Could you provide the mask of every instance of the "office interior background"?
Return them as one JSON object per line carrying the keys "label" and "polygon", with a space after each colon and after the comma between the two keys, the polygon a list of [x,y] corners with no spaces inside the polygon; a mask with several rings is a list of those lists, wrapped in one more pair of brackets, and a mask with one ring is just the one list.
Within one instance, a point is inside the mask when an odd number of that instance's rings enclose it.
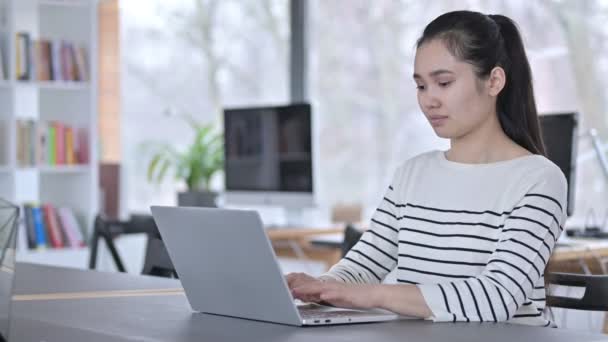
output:
{"label": "office interior background", "polygon": [[[297,0],[304,5],[294,12],[289,0],[104,0],[91,12],[77,0],[3,1],[4,23],[14,20],[19,30],[36,30],[42,39],[45,29],[74,38],[87,47],[90,78],[79,85],[52,85],[24,86],[13,78],[9,36],[4,35],[2,45],[6,79],[3,110],[18,113],[0,118],[44,120],[64,120],[43,108],[82,111],[82,117],[64,119],[88,128],[89,155],[82,168],[21,167],[13,150],[18,143],[10,128],[0,131],[5,148],[0,158],[0,195],[14,201],[56,202],[79,209],[85,237],[91,232],[93,215],[107,209],[124,218],[133,213],[149,213],[150,205],[177,205],[177,193],[187,189],[183,181],[176,181],[170,169],[160,183],[149,180],[148,174],[154,146],[163,142],[183,151],[194,139],[194,131],[182,118],[188,116],[221,132],[224,108],[282,105],[294,102],[309,102],[312,109],[315,208],[304,208],[306,219],[322,221],[330,216],[332,208],[342,205],[360,206],[364,223],[377,206],[396,167],[403,161],[427,150],[449,148],[449,141],[437,138],[418,106],[412,75],[416,41],[426,24],[445,11],[464,9],[508,15],[519,24],[532,68],[538,110],[541,114],[579,112],[574,211],[568,225],[605,227],[608,219],[608,174],[600,164],[608,139],[608,35],[605,24],[608,19],[608,2],[598,0],[576,1],[540,0],[529,1]],[[21,260],[82,267],[87,266],[89,250],[37,253],[22,248]],[[141,237],[126,236],[115,241],[129,272],[139,273],[145,246]],[[602,331],[604,315],[580,313],[564,324],[575,329]],[[281,206],[255,206],[266,220],[278,223],[285,219]],[[222,193],[226,190],[222,171],[211,178],[210,189]],[[108,252],[102,248],[99,262],[102,269],[114,270]],[[14,4],[35,10],[7,16],[6,5]],[[289,263],[290,270],[321,272],[320,267]],[[589,132],[595,129],[601,145],[597,149]],[[39,105],[29,108],[31,100]],[[100,180],[108,188],[99,188]]]}

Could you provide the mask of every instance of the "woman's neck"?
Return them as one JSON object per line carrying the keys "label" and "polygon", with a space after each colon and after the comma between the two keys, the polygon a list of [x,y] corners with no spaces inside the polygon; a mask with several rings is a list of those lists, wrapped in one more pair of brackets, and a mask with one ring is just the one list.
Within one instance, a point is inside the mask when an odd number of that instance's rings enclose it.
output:
{"label": "woman's neck", "polygon": [[474,164],[489,163],[507,160],[530,154],[529,152],[511,140],[504,132],[498,120],[497,115],[492,115],[488,120],[467,134],[460,137],[451,139],[451,148],[446,154],[446,158],[451,161]]}

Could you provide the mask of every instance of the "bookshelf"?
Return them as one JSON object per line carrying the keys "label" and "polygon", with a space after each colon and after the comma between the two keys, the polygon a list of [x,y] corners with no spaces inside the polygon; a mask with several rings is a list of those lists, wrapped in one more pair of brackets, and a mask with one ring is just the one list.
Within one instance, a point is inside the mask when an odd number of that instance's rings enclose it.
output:
{"label": "bookshelf", "polygon": [[[81,228],[87,237],[91,233],[93,219],[99,208],[97,133],[97,19],[97,0],[0,0],[0,60],[4,78],[0,78],[0,196],[20,205],[25,203],[50,204],[57,207],[67,207],[73,211]],[[25,240],[25,224],[23,219],[19,239],[17,260],[22,261],[70,267],[86,268],[88,264],[88,247],[76,247],[29,249]],[[84,132],[78,151],[87,156],[79,159],[64,157],[51,161],[50,150],[37,144],[40,132],[46,132],[49,125],[55,129],[56,122],[61,124],[60,132],[67,132],[67,128]],[[26,33],[35,44],[50,42],[49,50],[33,46],[29,62],[38,63],[45,52],[61,64],[55,65],[48,61],[48,74],[42,75],[38,65],[24,78],[23,64],[23,45],[18,37],[18,33]],[[31,122],[35,136],[30,142],[32,152],[27,162],[23,163],[23,141],[18,126],[22,122]],[[73,64],[64,65],[63,47],[64,43]],[[70,147],[56,147],[58,151],[70,150],[73,144],[70,139]],[[66,156],[77,156],[76,152],[65,152]],[[56,44],[57,52],[51,49]]]}

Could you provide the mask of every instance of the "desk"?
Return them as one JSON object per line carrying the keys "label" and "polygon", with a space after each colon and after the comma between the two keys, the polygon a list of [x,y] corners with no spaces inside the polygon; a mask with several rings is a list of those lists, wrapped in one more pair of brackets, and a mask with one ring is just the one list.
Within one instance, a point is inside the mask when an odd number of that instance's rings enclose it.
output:
{"label": "desk", "polygon": [[[161,291],[155,296],[114,297],[104,298],[41,300],[20,300],[13,303],[13,322],[11,326],[11,337],[17,337],[19,341],[70,341],[74,340],[91,341],[230,341],[290,341],[294,342],[327,341],[438,341],[465,342],[485,341],[502,342],[522,341],[581,342],[608,341],[608,336],[582,333],[557,329],[528,327],[507,324],[451,323],[434,324],[426,321],[401,321],[352,325],[303,328],[210,315],[192,312],[184,295],[176,292],[168,294]],[[137,288],[162,290],[179,287],[179,281],[175,280],[116,273],[106,273],[23,264],[18,264],[16,290],[19,295],[41,294],[47,292],[111,291],[132,290]],[[65,327],[63,336],[60,327]]]}
{"label": "desk", "polygon": [[566,244],[558,244],[551,259],[555,262],[569,262],[591,257],[608,257],[608,241],[604,240],[582,239],[568,239]]}
{"label": "desk", "polygon": [[339,248],[328,248],[325,246],[316,246],[310,242],[317,237],[343,235],[344,227],[328,227],[326,228],[282,228],[276,229],[270,228],[266,229],[267,234],[274,248],[276,255],[280,257],[292,257],[309,260],[318,261],[325,263],[327,269],[339,261],[341,257],[341,252]]}

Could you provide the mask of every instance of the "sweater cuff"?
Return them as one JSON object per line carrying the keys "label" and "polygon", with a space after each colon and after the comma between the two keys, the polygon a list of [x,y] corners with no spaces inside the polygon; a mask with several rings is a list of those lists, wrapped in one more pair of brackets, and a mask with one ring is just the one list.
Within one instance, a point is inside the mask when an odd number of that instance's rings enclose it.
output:
{"label": "sweater cuff", "polygon": [[445,301],[444,296],[438,284],[420,284],[415,286],[417,286],[421,292],[426,303],[433,315],[427,319],[431,320],[435,322],[452,322],[454,319],[454,315],[446,310],[445,305]]}

